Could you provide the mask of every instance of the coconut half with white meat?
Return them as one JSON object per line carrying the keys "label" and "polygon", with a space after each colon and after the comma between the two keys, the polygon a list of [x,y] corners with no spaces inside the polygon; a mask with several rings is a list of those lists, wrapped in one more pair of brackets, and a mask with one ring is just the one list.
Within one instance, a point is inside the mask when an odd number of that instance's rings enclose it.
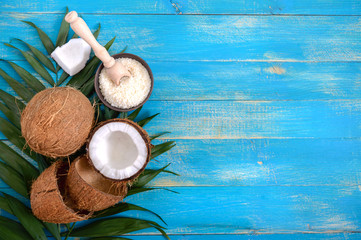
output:
{"label": "coconut half with white meat", "polygon": [[101,123],[90,135],[87,145],[87,156],[83,156],[75,160],[71,166],[69,172],[67,179],[67,188],[71,196],[73,196],[77,208],[90,211],[98,211],[109,207],[121,201],[127,194],[128,185],[143,172],[150,159],[151,153],[151,143],[148,135],[139,125],[132,121],[127,119],[113,119]]}
{"label": "coconut half with white meat", "polygon": [[88,155],[94,168],[107,178],[116,181],[126,181],[135,179],[143,171],[150,159],[151,151],[151,144],[147,132],[136,123],[127,119],[112,119],[103,123],[94,130],[91,134],[87,145]]}

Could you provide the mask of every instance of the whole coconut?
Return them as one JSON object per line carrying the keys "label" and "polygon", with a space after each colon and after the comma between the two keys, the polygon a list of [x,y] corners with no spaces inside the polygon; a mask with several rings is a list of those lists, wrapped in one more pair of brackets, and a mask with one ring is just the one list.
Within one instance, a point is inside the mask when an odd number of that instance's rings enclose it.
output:
{"label": "whole coconut", "polygon": [[35,95],[27,105],[21,116],[21,130],[22,134],[30,148],[36,152],[49,157],[62,157],[67,156],[77,151],[85,142],[91,130],[94,119],[94,109],[88,98],[79,91],[70,87],[54,87],[42,91]]}

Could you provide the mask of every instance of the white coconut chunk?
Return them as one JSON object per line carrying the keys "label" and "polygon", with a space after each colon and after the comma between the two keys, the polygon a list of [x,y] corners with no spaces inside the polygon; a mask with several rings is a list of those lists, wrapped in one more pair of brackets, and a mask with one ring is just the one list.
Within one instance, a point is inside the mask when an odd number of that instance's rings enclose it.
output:
{"label": "white coconut chunk", "polygon": [[93,135],[89,144],[89,156],[95,168],[106,177],[119,180],[130,178],[136,174],[146,164],[148,153],[147,145],[138,130],[133,126],[123,122],[111,122],[99,128]]}
{"label": "white coconut chunk", "polygon": [[51,56],[59,65],[65,72],[72,76],[81,71],[85,66],[88,60],[90,55],[91,49],[90,45],[80,38],[75,38],[77,39],[72,39],[67,43],[57,48],[52,52]]}

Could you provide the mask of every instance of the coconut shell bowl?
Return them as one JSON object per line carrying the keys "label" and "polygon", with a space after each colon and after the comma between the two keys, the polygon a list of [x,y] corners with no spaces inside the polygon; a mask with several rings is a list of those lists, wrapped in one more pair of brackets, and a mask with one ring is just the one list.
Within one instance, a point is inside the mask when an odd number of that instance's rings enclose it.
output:
{"label": "coconut shell bowl", "polygon": [[151,70],[149,66],[143,59],[136,55],[128,53],[119,53],[111,56],[115,59],[122,58],[130,58],[135,60],[141,63],[147,70],[149,74],[151,81],[151,85],[150,90],[146,98],[138,105],[131,108],[125,109],[115,107],[105,100],[104,96],[103,96],[99,86],[99,76],[101,72],[104,67],[103,63],[99,66],[97,70],[95,75],[94,84],[95,90],[100,100],[102,101],[104,105],[111,109],[115,111],[122,112],[126,112],[134,110],[140,107],[145,104],[145,103],[149,98],[152,92],[154,83],[153,75]]}

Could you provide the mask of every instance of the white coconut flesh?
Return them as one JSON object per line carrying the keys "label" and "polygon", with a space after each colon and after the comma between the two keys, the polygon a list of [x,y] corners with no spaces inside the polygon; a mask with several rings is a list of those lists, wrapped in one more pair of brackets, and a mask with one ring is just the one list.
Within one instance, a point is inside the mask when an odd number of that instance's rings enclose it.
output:
{"label": "white coconut flesh", "polygon": [[133,126],[124,122],[110,122],[99,128],[93,135],[89,144],[89,157],[96,169],[106,177],[113,179],[120,180],[129,178],[135,175],[140,170],[141,170],[146,163],[148,156],[147,144],[142,137],[138,130]]}

